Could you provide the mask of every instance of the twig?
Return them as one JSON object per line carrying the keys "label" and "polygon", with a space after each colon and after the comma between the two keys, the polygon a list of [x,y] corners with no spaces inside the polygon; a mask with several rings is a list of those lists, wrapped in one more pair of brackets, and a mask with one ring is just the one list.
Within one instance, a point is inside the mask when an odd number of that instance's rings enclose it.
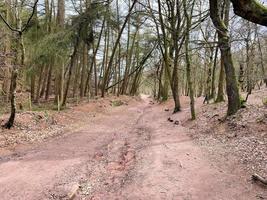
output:
{"label": "twig", "polygon": [[267,179],[264,178],[257,174],[253,174],[252,176],[252,180],[254,181],[258,181],[267,186]]}
{"label": "twig", "polygon": [[33,6],[33,10],[30,16],[27,21],[26,25],[21,29],[17,29],[12,27],[3,16],[0,12],[0,17],[2,20],[10,30],[18,33],[21,34],[26,30],[30,22],[34,15],[37,5],[37,4],[39,0],[36,0]]}

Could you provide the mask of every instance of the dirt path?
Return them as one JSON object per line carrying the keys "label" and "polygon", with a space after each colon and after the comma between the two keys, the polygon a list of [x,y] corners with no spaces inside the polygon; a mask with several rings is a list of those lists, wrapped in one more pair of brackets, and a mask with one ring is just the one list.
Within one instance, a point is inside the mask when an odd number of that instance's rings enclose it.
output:
{"label": "dirt path", "polygon": [[[257,195],[262,191],[247,181],[245,176],[235,170],[230,171],[208,159],[205,153],[187,136],[188,130],[182,126],[171,123],[166,119],[172,114],[164,111],[164,106],[153,105],[147,98],[136,106],[121,106],[106,114],[85,120],[85,125],[76,132],[47,142],[41,145],[17,151],[11,156],[5,156],[0,158],[0,199],[7,200],[25,199],[29,200],[44,199],[69,199],[71,191],[79,188],[75,199],[128,199],[135,200],[140,199],[144,200],[153,199],[196,200],[247,200],[258,199]],[[177,121],[185,118],[186,110],[174,116]]]}

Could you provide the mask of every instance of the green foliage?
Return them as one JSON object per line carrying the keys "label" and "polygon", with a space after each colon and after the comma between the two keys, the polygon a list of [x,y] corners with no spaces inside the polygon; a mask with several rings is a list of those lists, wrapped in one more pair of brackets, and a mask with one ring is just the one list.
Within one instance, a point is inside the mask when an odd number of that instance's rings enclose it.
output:
{"label": "green foliage", "polygon": [[50,62],[56,61],[56,63],[62,63],[67,60],[67,59],[70,54],[70,45],[72,40],[73,34],[73,32],[62,31],[60,32],[54,33],[46,35],[35,44],[33,44],[33,49],[31,57],[30,64],[33,65],[54,64]]}
{"label": "green foliage", "polygon": [[120,100],[114,100],[113,102],[112,100],[112,105],[113,107],[117,107],[123,105],[124,103]]}

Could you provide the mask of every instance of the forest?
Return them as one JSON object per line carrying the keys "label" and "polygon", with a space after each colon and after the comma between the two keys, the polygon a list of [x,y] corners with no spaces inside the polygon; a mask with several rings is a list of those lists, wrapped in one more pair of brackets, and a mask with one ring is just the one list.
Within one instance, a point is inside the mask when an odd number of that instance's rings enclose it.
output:
{"label": "forest", "polygon": [[[50,101],[54,101],[59,110],[65,107],[68,100],[89,98],[100,95],[103,97],[107,94],[136,95],[142,92],[150,92],[159,100],[167,100],[170,92],[175,102],[174,113],[180,110],[179,95],[189,95],[191,99],[192,118],[195,119],[194,102],[194,97],[205,96],[207,101],[214,100],[218,102],[224,101],[225,86],[229,102],[228,115],[234,114],[246,99],[240,99],[238,89],[248,93],[247,98],[254,88],[260,88],[263,84],[267,84],[264,55],[266,55],[266,36],[264,27],[238,17],[230,12],[230,2],[219,1],[209,6],[206,1],[154,1],[134,2],[104,1],[76,1],[70,2],[60,1],[56,2],[52,0],[41,2],[22,1],[20,2],[4,1],[1,6],[1,17],[2,21],[1,30],[1,99],[2,105],[11,101],[11,117],[5,125],[8,128],[12,127],[16,111],[16,93],[24,95],[25,102],[19,102],[21,106],[31,110],[32,104],[38,105]],[[259,19],[248,19],[259,24],[265,24]]]}
{"label": "forest", "polygon": [[[1,167],[1,161],[12,160],[15,154],[29,151],[16,149],[15,144],[37,144],[30,137],[38,137],[24,133],[22,127],[29,127],[32,122],[41,131],[45,131],[39,121],[52,119],[53,123],[43,125],[50,127],[47,138],[40,133],[37,140],[51,145],[59,155],[85,147],[90,138],[98,138],[97,146],[84,151],[95,152],[96,160],[107,159],[107,165],[99,167],[96,161],[84,161],[91,175],[89,179],[105,173],[104,182],[113,177],[113,182],[102,183],[115,188],[100,190],[104,186],[96,182],[92,193],[87,193],[84,180],[76,180],[83,173],[76,175],[72,173],[71,182],[64,181],[65,189],[59,188],[60,183],[47,180],[46,185],[54,183],[52,197],[38,196],[38,190],[44,191],[41,186],[28,195],[24,194],[21,199],[114,199],[178,199],[196,199],[195,195],[200,191],[200,199],[266,199],[266,189],[253,186],[247,196],[238,196],[237,191],[242,192],[246,183],[232,178],[229,168],[225,179],[237,184],[237,190],[226,192],[227,188],[213,180],[209,182],[222,188],[221,193],[211,188],[209,195],[218,194],[218,198],[204,195],[209,186],[200,187],[198,181],[218,171],[201,172],[190,194],[175,195],[173,190],[176,186],[163,178],[162,183],[166,183],[172,196],[153,198],[159,191],[160,178],[143,169],[143,173],[155,180],[147,183],[157,185],[151,188],[144,186],[143,196],[136,191],[137,196],[131,196],[131,191],[137,188],[130,183],[127,188],[121,185],[125,178],[135,170],[137,164],[138,145],[153,147],[153,133],[162,132],[158,140],[166,145],[164,133],[170,133],[169,139],[174,141],[192,134],[201,143],[209,137],[224,137],[236,152],[241,148],[242,155],[235,155],[241,159],[248,153],[242,163],[250,169],[234,175],[238,177],[247,177],[247,173],[252,174],[252,179],[266,186],[267,166],[267,40],[267,2],[255,0],[62,0],[1,0],[0,5],[0,116],[1,123],[0,136],[0,171],[9,170]],[[60,140],[62,150],[53,143],[52,130],[61,123],[65,124],[61,131],[71,133],[79,131],[80,139],[72,134],[65,139]],[[168,149],[151,150],[159,158],[163,152],[172,157],[166,162],[170,164],[181,149],[176,149],[176,154]],[[18,194],[9,191],[9,181],[1,193],[5,193],[4,199],[16,199]],[[190,143],[189,154],[203,159],[202,150],[194,152],[194,148],[200,144]],[[28,175],[35,167],[25,166],[27,170],[21,180],[26,181]],[[47,150],[40,150],[50,161],[54,155]],[[108,142],[108,133],[114,128],[113,142]],[[198,166],[209,171],[208,164],[203,161]],[[106,152],[98,150],[103,143],[108,143]],[[44,166],[55,169],[51,176],[61,173],[45,162]],[[172,167],[158,169],[172,174]],[[174,129],[161,124],[174,122]],[[28,113],[32,118],[28,121],[22,121]],[[22,135],[26,139],[9,142]],[[125,129],[119,123],[127,125],[124,136],[120,131]],[[104,167],[103,171],[89,170],[90,167],[94,169]],[[189,167],[192,172],[181,176],[192,176],[194,169]],[[116,154],[124,154],[123,161],[116,161],[122,158]],[[188,188],[187,181],[182,182],[183,187]],[[186,136],[175,136],[176,131]],[[38,180],[33,179],[32,184],[39,184]],[[114,192],[118,186],[123,192]],[[107,126],[102,136],[102,126]],[[140,155],[144,159],[151,159],[145,155]],[[116,175],[113,171],[120,171],[121,175]],[[65,196],[66,190],[73,192]],[[246,145],[250,138],[253,142]],[[179,148],[178,142],[173,148]],[[216,158],[220,161],[220,156],[216,154]],[[122,146],[115,147],[122,141]],[[80,149],[77,154],[83,155]],[[21,184],[18,188],[25,189]],[[207,136],[211,131],[213,136]],[[89,136],[83,135],[88,131]],[[129,167],[127,160],[130,156]],[[233,162],[228,165],[234,166]]]}

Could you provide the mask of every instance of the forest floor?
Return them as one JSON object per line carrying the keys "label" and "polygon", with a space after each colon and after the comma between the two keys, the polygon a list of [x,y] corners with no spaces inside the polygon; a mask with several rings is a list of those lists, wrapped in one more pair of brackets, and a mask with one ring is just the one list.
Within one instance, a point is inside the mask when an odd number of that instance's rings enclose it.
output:
{"label": "forest floor", "polygon": [[[46,199],[96,199],[147,200],[153,199],[198,200],[242,200],[267,199],[267,188],[254,183],[250,179],[251,173],[256,172],[266,176],[266,108],[260,105],[259,98],[267,92],[263,90],[264,94],[255,93],[251,96],[252,102],[246,109],[242,109],[234,118],[228,121],[222,119],[225,112],[225,104],[215,105],[202,105],[203,98],[197,99],[196,104],[198,111],[198,120],[193,122],[189,120],[188,98],[180,97],[184,109],[175,115],[171,113],[172,103],[168,102],[161,104],[156,103],[146,96],[133,99],[127,97],[100,99],[78,105],[59,113],[33,112],[19,113],[15,129],[9,131],[3,130],[0,134],[0,189],[1,199],[8,200],[25,199],[29,200]],[[4,115],[2,119],[8,117]]]}

